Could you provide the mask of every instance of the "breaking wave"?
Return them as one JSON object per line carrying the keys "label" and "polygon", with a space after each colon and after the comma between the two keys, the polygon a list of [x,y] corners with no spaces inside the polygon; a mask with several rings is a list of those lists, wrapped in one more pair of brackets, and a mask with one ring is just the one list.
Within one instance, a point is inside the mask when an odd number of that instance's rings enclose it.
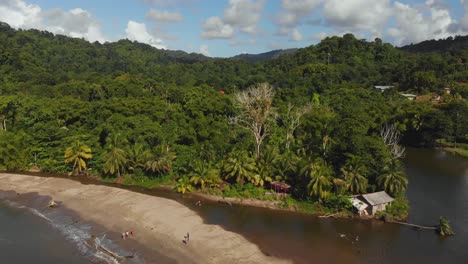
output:
{"label": "breaking wave", "polygon": [[[5,201],[7,205],[17,208],[24,209],[45,220],[55,229],[59,231],[66,239],[68,241],[75,245],[81,254],[90,260],[91,263],[100,263],[117,264],[122,262],[113,255],[108,252],[115,252],[117,256],[128,256],[132,254],[118,247],[111,239],[107,238],[105,233],[97,235],[92,233],[92,226],[88,224],[79,222],[68,216],[58,213],[54,210],[50,210],[50,212],[42,212],[34,208],[25,206],[9,201]],[[130,259],[125,258],[125,263],[144,263],[136,254]]]}

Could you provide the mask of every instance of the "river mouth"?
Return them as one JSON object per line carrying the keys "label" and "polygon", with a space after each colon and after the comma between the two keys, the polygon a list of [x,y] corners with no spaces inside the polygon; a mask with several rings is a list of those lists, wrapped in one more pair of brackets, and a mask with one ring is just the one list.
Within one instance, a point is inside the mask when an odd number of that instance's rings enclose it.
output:
{"label": "river mouth", "polygon": [[[52,197],[40,195],[36,193],[26,193],[18,194],[13,191],[0,191],[0,215],[5,216],[1,224],[13,225],[7,236],[7,241],[14,241],[21,248],[28,248],[30,238],[40,234],[40,240],[32,243],[33,247],[45,242],[45,253],[35,250],[3,256],[12,263],[97,263],[101,264],[127,263],[131,264],[150,263],[158,263],[171,264],[176,262],[170,258],[131,239],[122,240],[120,233],[106,228],[92,221],[85,221],[75,212],[61,205],[60,201],[56,201],[60,206],[53,208],[44,206]],[[12,214],[16,215],[20,214],[25,221],[34,223],[28,226],[24,224],[14,225],[15,219],[9,219]],[[38,227],[28,232],[23,232],[23,228],[34,225]],[[35,258],[45,256],[44,260],[38,262]],[[0,251],[0,257],[5,254]]]}
{"label": "river mouth", "polygon": [[[409,149],[405,164],[410,183],[408,191],[408,197],[411,205],[410,222],[425,225],[436,225],[440,214],[450,219],[456,235],[442,240],[432,230],[418,230],[393,224],[385,224],[379,221],[366,221],[355,219],[322,219],[314,216],[247,206],[231,206],[214,202],[206,202],[200,207],[194,206],[195,198],[189,196],[183,197],[171,191],[161,190],[149,190],[138,187],[119,186],[81,178],[71,178],[86,184],[106,185],[175,200],[185,205],[199,214],[207,224],[219,225],[225,229],[240,234],[258,246],[264,254],[285,259],[290,259],[297,263],[438,263],[464,263],[468,257],[468,231],[465,226],[468,221],[468,179],[467,173],[468,164],[465,160],[434,150]],[[64,175],[59,178],[70,178]]]}

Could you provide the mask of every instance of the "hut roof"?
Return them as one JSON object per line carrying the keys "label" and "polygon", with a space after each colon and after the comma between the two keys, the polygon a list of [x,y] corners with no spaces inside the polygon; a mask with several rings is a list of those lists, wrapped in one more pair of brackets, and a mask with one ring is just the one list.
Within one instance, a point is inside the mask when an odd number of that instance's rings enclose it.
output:
{"label": "hut roof", "polygon": [[366,209],[369,206],[366,203],[360,200],[356,197],[351,197],[350,199],[353,205],[358,211],[362,211]]}
{"label": "hut roof", "polygon": [[362,195],[362,196],[369,204],[373,206],[376,205],[392,202],[394,199],[388,195],[385,191],[381,191],[379,192],[371,193]]}

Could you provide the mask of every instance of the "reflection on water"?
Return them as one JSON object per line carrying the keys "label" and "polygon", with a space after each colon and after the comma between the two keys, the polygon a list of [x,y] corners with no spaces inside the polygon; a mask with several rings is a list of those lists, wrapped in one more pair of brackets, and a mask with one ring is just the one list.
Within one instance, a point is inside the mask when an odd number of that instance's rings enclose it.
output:
{"label": "reflection on water", "polygon": [[441,214],[449,219],[456,233],[454,237],[440,239],[433,231],[419,230],[392,224],[384,224],[378,221],[365,221],[345,219],[320,219],[315,217],[248,207],[229,206],[224,204],[206,204],[202,207],[193,209],[198,211],[204,218],[207,223],[218,224],[229,230],[240,233],[260,247],[266,254],[293,259],[298,263],[465,263],[468,258],[468,231],[466,225],[468,221],[468,182],[465,176],[468,168],[468,160],[431,150],[410,149],[405,160],[406,171],[410,181],[408,196],[411,206],[410,222],[425,225],[436,225]]}

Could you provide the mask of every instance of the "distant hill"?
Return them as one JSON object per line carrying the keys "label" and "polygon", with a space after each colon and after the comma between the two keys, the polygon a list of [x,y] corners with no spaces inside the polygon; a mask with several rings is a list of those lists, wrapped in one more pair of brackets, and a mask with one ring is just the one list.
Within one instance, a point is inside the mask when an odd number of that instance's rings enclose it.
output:
{"label": "distant hill", "polygon": [[435,40],[429,40],[418,43],[400,47],[400,49],[406,51],[416,53],[438,52],[442,53],[459,51],[468,49],[468,34],[467,36],[463,36],[449,37],[445,39]]}
{"label": "distant hill", "polygon": [[258,54],[240,54],[230,58],[237,59],[239,59],[251,62],[259,62],[277,58],[283,55],[288,55],[293,54],[299,49],[295,48],[291,48],[293,49],[280,49]]}
{"label": "distant hill", "polygon": [[204,56],[204,55],[197,53],[188,53],[184,51],[178,50],[160,50],[168,57],[174,59],[179,62],[187,63],[191,63],[204,61],[211,60],[212,58]]}

